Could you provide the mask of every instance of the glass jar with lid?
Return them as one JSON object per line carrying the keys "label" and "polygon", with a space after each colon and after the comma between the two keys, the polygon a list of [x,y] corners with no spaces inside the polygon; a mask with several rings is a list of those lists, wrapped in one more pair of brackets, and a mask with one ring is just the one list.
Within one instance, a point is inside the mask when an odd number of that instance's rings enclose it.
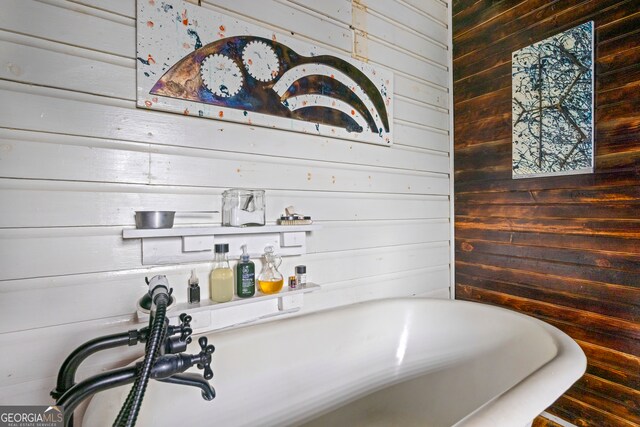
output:
{"label": "glass jar with lid", "polygon": [[261,226],[265,225],[265,191],[257,189],[228,189],[223,192],[222,211],[222,226],[242,227],[253,226]]}

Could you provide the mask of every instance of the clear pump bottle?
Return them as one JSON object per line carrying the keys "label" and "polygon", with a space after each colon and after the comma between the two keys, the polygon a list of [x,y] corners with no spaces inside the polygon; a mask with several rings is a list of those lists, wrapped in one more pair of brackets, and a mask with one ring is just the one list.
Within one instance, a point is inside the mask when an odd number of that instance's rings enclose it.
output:
{"label": "clear pump bottle", "polygon": [[233,272],[229,265],[228,258],[229,244],[215,244],[214,249],[215,252],[213,269],[210,275],[210,299],[215,302],[221,303],[231,301],[234,294],[234,287]]}

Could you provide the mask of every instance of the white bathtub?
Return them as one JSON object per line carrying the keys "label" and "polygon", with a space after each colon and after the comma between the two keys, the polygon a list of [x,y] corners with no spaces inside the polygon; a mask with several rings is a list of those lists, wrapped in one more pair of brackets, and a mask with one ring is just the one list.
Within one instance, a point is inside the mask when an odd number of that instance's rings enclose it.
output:
{"label": "white bathtub", "polygon": [[[216,347],[212,365],[215,375],[212,381],[218,395],[212,402],[203,401],[198,389],[150,381],[137,426],[279,426],[298,425],[319,426],[470,426],[505,427],[526,426],[580,377],[586,369],[586,358],[575,342],[555,328],[535,319],[496,307],[459,301],[420,299],[392,299],[358,304],[308,315],[210,334],[209,339]],[[123,387],[94,396],[82,421],[85,427],[111,425],[130,387]],[[195,339],[188,352],[195,353],[198,348]]]}

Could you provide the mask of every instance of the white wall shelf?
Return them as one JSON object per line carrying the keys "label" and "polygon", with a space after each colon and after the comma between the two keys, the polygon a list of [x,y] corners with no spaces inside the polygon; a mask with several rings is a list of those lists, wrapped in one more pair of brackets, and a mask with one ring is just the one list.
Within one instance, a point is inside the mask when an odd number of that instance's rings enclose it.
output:
{"label": "white wall shelf", "polygon": [[[232,327],[299,311],[303,304],[303,295],[321,289],[318,284],[308,283],[304,288],[290,289],[286,284],[281,292],[274,294],[266,294],[256,291],[255,296],[247,298],[234,297],[231,301],[223,303],[217,303],[207,299],[195,304],[183,303],[177,304],[169,310],[167,314],[172,324],[178,323],[179,314],[186,313],[193,317],[191,324],[192,328],[198,333]],[[277,307],[269,306],[258,313],[253,310],[237,310],[230,315],[230,309],[268,301],[277,299]],[[149,313],[138,310],[137,315],[139,322],[145,322],[149,320]]]}
{"label": "white wall shelf", "polygon": [[239,258],[242,245],[247,245],[248,252],[253,257],[261,256],[264,251],[265,246],[270,245],[274,247],[275,252],[282,256],[292,256],[306,254],[306,234],[321,227],[316,225],[284,226],[278,225],[268,225],[257,227],[179,227],[167,229],[142,229],[128,228],[123,230],[123,239],[142,239],[142,265],[208,261],[213,259],[213,248],[216,243],[229,243],[229,255],[230,259]]}

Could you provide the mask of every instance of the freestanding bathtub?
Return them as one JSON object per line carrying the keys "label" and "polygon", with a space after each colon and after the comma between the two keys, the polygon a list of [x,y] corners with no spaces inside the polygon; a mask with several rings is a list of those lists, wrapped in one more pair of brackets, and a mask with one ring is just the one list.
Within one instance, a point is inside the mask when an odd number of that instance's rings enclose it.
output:
{"label": "freestanding bathtub", "polygon": [[[413,298],[373,301],[292,318],[209,334],[209,341],[216,346],[212,365],[215,375],[212,381],[218,395],[213,401],[203,401],[198,389],[150,381],[137,426],[284,426],[295,425],[318,426],[469,426],[506,427],[527,426],[585,372],[586,358],[577,344],[561,331],[541,321],[500,308],[469,302]],[[122,387],[96,395],[89,404],[83,420],[83,427],[111,426],[130,387]],[[195,339],[188,352],[197,353]]]}

